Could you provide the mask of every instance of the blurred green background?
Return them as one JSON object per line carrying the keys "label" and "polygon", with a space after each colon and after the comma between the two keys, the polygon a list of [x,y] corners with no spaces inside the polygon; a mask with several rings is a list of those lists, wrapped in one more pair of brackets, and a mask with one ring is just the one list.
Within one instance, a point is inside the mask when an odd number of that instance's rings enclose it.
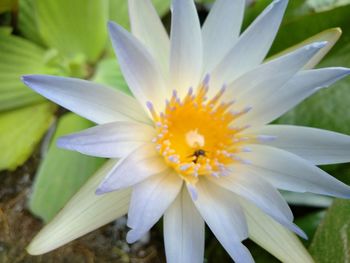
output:
{"label": "blurred green background", "polygon": [[[112,20],[129,29],[127,0],[0,0],[0,204],[0,262],[164,262],[161,223],[151,232],[151,238],[130,246],[124,242],[126,228],[123,219],[98,230],[75,242],[44,256],[32,257],[25,253],[25,247],[44,222],[48,222],[91,175],[103,164],[104,160],[58,149],[55,145],[56,137],[93,126],[90,122],[70,113],[33,92],[21,83],[20,77],[25,74],[47,74],[82,78],[105,84],[130,94],[122,75],[108,39],[106,25],[108,20]],[[327,35],[337,35],[336,27],[340,27],[343,33],[339,41],[318,67],[335,66],[350,67],[350,0],[290,0],[286,14],[270,55],[276,54],[321,32],[320,37]],[[315,195],[303,195],[291,193],[283,193],[292,207],[297,223],[309,236],[309,241],[303,241],[317,262],[346,262],[350,257],[350,201],[336,200]],[[310,126],[350,134],[350,77],[312,96],[276,122]],[[232,262],[208,229],[206,240],[206,262]],[[253,20],[271,1],[270,0],[247,1],[244,27],[250,24]],[[346,164],[322,167],[344,183],[350,184],[350,166]],[[169,0],[152,0],[167,29],[170,25]],[[278,262],[274,258],[251,241],[246,241],[257,262]],[[211,7],[212,0],[196,1],[200,16],[203,21]]]}

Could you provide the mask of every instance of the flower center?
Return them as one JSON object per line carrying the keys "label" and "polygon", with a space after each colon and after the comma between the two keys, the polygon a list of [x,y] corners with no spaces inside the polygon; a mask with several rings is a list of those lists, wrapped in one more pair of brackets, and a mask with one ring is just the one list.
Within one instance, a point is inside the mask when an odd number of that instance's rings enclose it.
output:
{"label": "flower center", "polygon": [[227,175],[229,165],[235,162],[239,162],[243,161],[236,154],[246,149],[242,146],[246,138],[240,136],[240,132],[249,127],[235,127],[231,125],[235,119],[248,112],[251,108],[246,108],[237,112],[230,110],[235,101],[224,102],[221,100],[225,90],[224,86],[211,100],[206,97],[208,90],[208,79],[207,77],[194,93],[191,87],[186,96],[181,100],[177,95],[176,91],[173,92],[171,99],[166,101],[165,111],[158,114],[154,109],[151,103],[147,104],[156,126],[157,136],[153,139],[156,149],[164,158],[166,163],[177,171],[188,183],[193,184],[198,180],[199,176],[204,176],[208,175],[217,177],[221,175]]}

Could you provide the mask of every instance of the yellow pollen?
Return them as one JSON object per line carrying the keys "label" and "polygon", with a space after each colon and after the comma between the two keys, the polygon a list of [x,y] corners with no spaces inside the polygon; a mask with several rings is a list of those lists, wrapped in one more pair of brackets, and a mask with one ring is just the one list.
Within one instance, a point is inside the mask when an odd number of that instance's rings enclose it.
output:
{"label": "yellow pollen", "polygon": [[227,175],[229,172],[228,166],[235,162],[245,162],[236,155],[243,150],[242,146],[249,138],[241,137],[240,132],[249,127],[235,127],[231,125],[233,121],[249,111],[250,107],[237,112],[230,110],[235,101],[226,102],[222,102],[222,96],[225,90],[224,86],[210,101],[206,98],[208,87],[207,81],[203,81],[194,94],[191,87],[186,95],[181,101],[175,90],[172,96],[166,103],[165,111],[159,114],[154,109],[151,103],[147,104],[156,126],[157,134],[153,141],[158,152],[163,156],[166,163],[178,172],[180,176],[190,184],[195,184],[200,176],[214,176]]}

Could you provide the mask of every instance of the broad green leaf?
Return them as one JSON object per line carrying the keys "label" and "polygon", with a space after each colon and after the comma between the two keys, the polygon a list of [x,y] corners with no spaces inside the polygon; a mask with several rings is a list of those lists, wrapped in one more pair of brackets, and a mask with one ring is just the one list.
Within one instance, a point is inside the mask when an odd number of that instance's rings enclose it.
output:
{"label": "broad green leaf", "polygon": [[86,56],[86,60],[90,62],[96,61],[101,54],[106,44],[107,38],[107,34],[108,4],[107,0],[96,1],[76,0],[35,0],[36,13],[37,23],[41,37],[49,48],[56,48],[63,55],[67,57],[74,57],[78,55]]}
{"label": "broad green leaf", "polygon": [[18,0],[1,0],[0,3],[0,13],[7,12],[5,11],[10,11],[16,8]]}
{"label": "broad green leaf", "polygon": [[[130,28],[128,12],[128,1],[126,0],[109,0],[109,6],[110,4],[109,13],[109,18],[125,28],[128,29]],[[170,5],[171,0],[152,0],[153,3],[158,13],[161,17],[167,13],[169,11]]]}
{"label": "broad green leaf", "polygon": [[327,213],[324,219],[319,226],[317,230],[310,246],[309,250],[316,262],[320,263],[337,262],[349,262],[350,256],[350,201],[346,200],[336,200],[330,208]]}
{"label": "broad green leaf", "polygon": [[130,26],[129,21],[128,9],[128,5],[126,0],[109,0],[109,19],[114,21],[123,27],[127,29],[129,29]]}
{"label": "broad green leaf", "polygon": [[53,113],[56,109],[56,106],[49,102],[45,102],[32,106],[24,107],[19,109],[0,113],[0,147],[1,151],[0,158],[0,170],[7,169],[13,170],[20,165],[21,165],[26,161],[53,121],[54,119]]}
{"label": "broad green leaf", "polygon": [[30,202],[30,208],[33,213],[41,218],[46,222],[52,219],[73,195],[99,167],[104,161],[104,159],[91,157],[75,152],[57,148],[56,143],[57,137],[85,129],[93,125],[92,123],[72,113],[69,113],[60,119],[50,147],[39,168],[35,181],[33,191]]}
{"label": "broad green leaf", "polygon": [[301,217],[297,218],[294,222],[305,232],[308,237],[308,240],[302,240],[302,241],[306,246],[310,245],[310,243],[315,233],[317,228],[322,220],[325,216],[326,212],[324,210],[320,210],[322,211],[313,212]]}
{"label": "broad green leaf", "polygon": [[108,58],[103,60],[97,65],[96,73],[92,79],[92,81],[94,81],[100,83],[105,84],[118,89],[128,94],[132,94],[131,93],[128,87],[122,74],[118,63],[116,59],[114,58]]}
{"label": "broad green leaf", "polygon": [[44,73],[49,69],[45,65],[45,51],[29,41],[13,36],[0,34],[0,111],[8,110],[44,101],[42,97],[31,90],[22,83],[20,79],[23,74]]}
{"label": "broad green leaf", "polygon": [[27,39],[39,45],[44,45],[43,41],[38,30],[37,22],[36,15],[37,17],[35,6],[35,1],[33,0],[19,0],[18,24],[18,28],[22,35]]}

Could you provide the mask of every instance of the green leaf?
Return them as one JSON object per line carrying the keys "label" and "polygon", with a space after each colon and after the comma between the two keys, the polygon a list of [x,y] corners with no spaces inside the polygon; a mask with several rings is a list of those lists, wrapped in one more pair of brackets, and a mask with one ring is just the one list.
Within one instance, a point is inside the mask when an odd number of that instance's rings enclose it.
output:
{"label": "green leaf", "polygon": [[72,113],[69,113],[61,118],[59,122],[51,144],[45,157],[39,168],[35,181],[32,195],[30,201],[30,208],[33,213],[41,218],[46,222],[53,218],[57,213],[78,190],[86,181],[100,166],[104,161],[104,159],[91,157],[75,152],[57,148],[56,143],[57,138],[61,136],[91,127],[92,123]]}
{"label": "green leaf", "polygon": [[10,35],[0,34],[0,111],[8,110],[44,101],[42,97],[31,90],[22,83],[20,79],[23,74],[44,73],[49,69],[45,65],[45,51],[29,41]]}
{"label": "green leaf", "polygon": [[311,245],[309,250],[316,262],[320,263],[337,262],[348,262],[350,257],[350,247],[349,243],[350,235],[350,201],[342,200],[336,200],[330,208],[327,213],[324,219],[319,226],[312,241]]}
{"label": "green leaf", "polygon": [[29,106],[16,110],[0,113],[0,147],[1,151],[0,160],[0,170],[7,169],[13,170],[27,160],[38,143],[53,121],[54,119],[53,113],[56,109],[56,106],[48,102],[42,103],[35,106]]}
{"label": "green leaf", "polygon": [[308,237],[308,240],[302,240],[302,241],[306,246],[310,245],[310,243],[315,233],[317,228],[322,220],[325,216],[326,212],[324,210],[320,210],[322,211],[313,212],[306,215],[302,217],[300,217],[295,220],[295,224],[296,224],[305,232]]}
{"label": "green leaf", "polygon": [[33,0],[20,0],[19,2],[18,23],[18,28],[21,34],[22,35],[27,39],[39,45],[44,46],[44,44],[39,32],[38,29],[37,21],[36,16],[37,16],[35,6],[35,1]]}
{"label": "green leaf", "polygon": [[107,30],[106,25],[108,17],[108,1],[64,0],[35,0],[38,27],[42,38],[47,45],[52,48],[56,48],[62,54],[67,57],[73,57],[82,55],[86,56],[86,60],[90,62],[96,61],[101,54],[106,44],[107,38]]}
{"label": "green leaf", "polygon": [[103,60],[97,65],[96,73],[92,79],[92,81],[99,83],[105,84],[118,89],[126,93],[131,95],[131,93],[126,83],[116,59],[112,58],[108,58]]}

